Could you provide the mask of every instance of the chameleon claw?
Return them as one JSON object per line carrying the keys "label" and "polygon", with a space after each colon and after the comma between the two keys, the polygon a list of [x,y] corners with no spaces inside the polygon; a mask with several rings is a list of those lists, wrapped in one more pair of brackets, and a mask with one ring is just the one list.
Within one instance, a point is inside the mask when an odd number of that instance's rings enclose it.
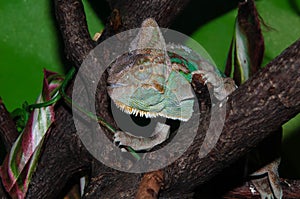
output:
{"label": "chameleon claw", "polygon": [[251,180],[254,185],[261,196],[261,198],[268,199],[272,199],[276,198],[277,199],[281,199],[282,197],[282,189],[280,185],[280,181],[278,171],[278,167],[280,163],[280,157],[272,162],[250,175],[255,177],[266,174],[268,175],[263,177]]}
{"label": "chameleon claw", "polygon": [[218,77],[216,76],[218,75],[213,73],[213,72],[201,70],[197,70],[197,71],[192,72],[192,75],[196,74],[200,74],[202,76],[202,80],[203,80],[205,85],[209,83],[213,85],[214,87],[219,85],[220,83],[220,81]]}
{"label": "chameleon claw", "polygon": [[204,82],[204,85],[207,85],[208,81],[207,78]]}
{"label": "chameleon claw", "polygon": [[113,142],[117,144],[118,147],[125,146],[129,146],[136,151],[145,150],[149,150],[153,148],[155,146],[163,142],[167,139],[168,139],[170,127],[166,124],[158,123],[155,129],[154,133],[155,134],[150,137],[141,137],[133,135],[127,132],[118,131],[115,133]]}
{"label": "chameleon claw", "polygon": [[236,89],[236,85],[235,85],[234,81],[229,78],[223,78],[219,76],[219,75],[212,71],[198,70],[191,73],[192,75],[197,74],[201,75],[201,78],[204,83],[204,85],[210,84],[213,88],[213,93],[216,98],[220,101],[221,101],[224,99],[232,92]]}

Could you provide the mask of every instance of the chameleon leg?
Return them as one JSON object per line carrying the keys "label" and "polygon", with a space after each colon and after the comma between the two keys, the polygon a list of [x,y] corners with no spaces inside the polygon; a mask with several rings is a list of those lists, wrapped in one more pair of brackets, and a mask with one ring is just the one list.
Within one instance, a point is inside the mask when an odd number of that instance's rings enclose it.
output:
{"label": "chameleon leg", "polygon": [[258,191],[259,192],[262,199],[281,199],[283,194],[282,189],[280,183],[278,171],[278,167],[280,163],[280,158],[279,158],[274,161],[257,171],[250,175],[254,177],[258,176],[267,174],[267,175],[260,178],[255,179],[251,180],[255,187]]}
{"label": "chameleon leg", "polygon": [[231,78],[223,78],[214,72],[202,70],[198,70],[193,72],[192,71],[192,75],[199,74],[202,76],[202,80],[204,80],[204,83],[206,84],[210,83],[213,87],[214,95],[219,101],[222,101],[224,99],[232,92],[237,88],[234,82]]}
{"label": "chameleon leg", "polygon": [[170,126],[165,124],[159,123],[158,122],[153,133],[150,137],[142,137],[133,135],[127,132],[117,131],[114,136],[114,143],[118,143],[118,146],[129,146],[136,151],[146,150],[150,150],[151,149],[155,146],[162,143],[163,142],[168,139],[169,135]]}

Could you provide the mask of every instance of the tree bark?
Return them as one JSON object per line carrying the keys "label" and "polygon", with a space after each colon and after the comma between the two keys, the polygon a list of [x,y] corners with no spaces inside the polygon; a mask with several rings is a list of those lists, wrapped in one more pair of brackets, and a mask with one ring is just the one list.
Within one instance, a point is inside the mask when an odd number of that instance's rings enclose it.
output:
{"label": "tree bark", "polygon": [[10,151],[11,148],[14,142],[18,136],[19,134],[17,131],[16,126],[14,122],[11,118],[9,113],[3,103],[2,99],[0,97],[0,135],[2,140],[5,145],[5,148],[7,152]]}
{"label": "tree bark", "polygon": [[95,42],[91,38],[88,31],[87,25],[86,18],[83,7],[82,2],[77,0],[65,0],[67,1],[59,0],[54,0],[54,5],[57,22],[61,32],[65,47],[65,52],[67,59],[71,61],[78,68],[79,68],[86,55],[95,47]]}
{"label": "tree bark", "polygon": [[145,19],[150,17],[155,19],[158,23],[160,27],[168,27],[171,23],[176,17],[184,8],[188,4],[190,0],[174,0],[172,1],[168,0],[163,2],[159,0],[149,0],[141,2],[133,0],[123,1],[108,0],[110,6],[113,11],[100,38],[99,42],[101,42],[107,38],[119,32],[135,28],[140,28],[141,24]]}

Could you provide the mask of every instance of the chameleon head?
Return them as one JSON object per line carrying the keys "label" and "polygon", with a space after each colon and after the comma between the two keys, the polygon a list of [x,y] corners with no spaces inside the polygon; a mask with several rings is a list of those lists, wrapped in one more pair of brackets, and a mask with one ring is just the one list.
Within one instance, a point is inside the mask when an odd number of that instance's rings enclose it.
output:
{"label": "chameleon head", "polygon": [[160,116],[172,119],[178,119],[186,122],[191,116],[193,112],[194,97],[189,83],[185,78],[172,68],[172,64],[167,52],[165,41],[159,28],[156,22],[151,18],[144,21],[136,37],[131,43],[130,48],[130,52],[120,57],[112,63],[109,72],[108,85],[108,92],[111,98],[117,106],[126,113],[131,114],[148,117],[155,117]]}
{"label": "chameleon head", "polygon": [[165,63],[158,50],[152,50],[148,49],[143,54],[133,55],[131,60],[125,58],[128,54],[122,56],[112,64],[110,71],[109,69],[108,88],[108,93],[118,108],[127,113],[147,117],[155,117],[160,116],[172,119],[178,119],[186,122],[191,116],[193,112],[194,96],[189,82],[181,75],[176,71],[172,71],[172,66]]}

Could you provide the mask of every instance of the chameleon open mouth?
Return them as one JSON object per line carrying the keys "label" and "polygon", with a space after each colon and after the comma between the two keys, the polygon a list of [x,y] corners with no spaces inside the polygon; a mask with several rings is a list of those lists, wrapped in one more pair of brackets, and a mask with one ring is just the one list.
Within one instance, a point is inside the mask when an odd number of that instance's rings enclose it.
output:
{"label": "chameleon open mouth", "polygon": [[160,113],[155,113],[141,110],[130,107],[118,101],[115,102],[115,103],[118,108],[122,111],[126,113],[131,115],[143,117],[150,118],[154,118],[162,115],[158,114]]}
{"label": "chameleon open mouth", "polygon": [[158,117],[162,117],[174,120],[177,120],[185,122],[189,120],[191,118],[178,117],[174,117],[170,115],[167,115],[163,113],[159,112],[151,112],[145,111],[130,107],[122,103],[123,102],[116,101],[115,103],[118,108],[123,112],[127,114],[132,115],[138,117],[154,118]]}

